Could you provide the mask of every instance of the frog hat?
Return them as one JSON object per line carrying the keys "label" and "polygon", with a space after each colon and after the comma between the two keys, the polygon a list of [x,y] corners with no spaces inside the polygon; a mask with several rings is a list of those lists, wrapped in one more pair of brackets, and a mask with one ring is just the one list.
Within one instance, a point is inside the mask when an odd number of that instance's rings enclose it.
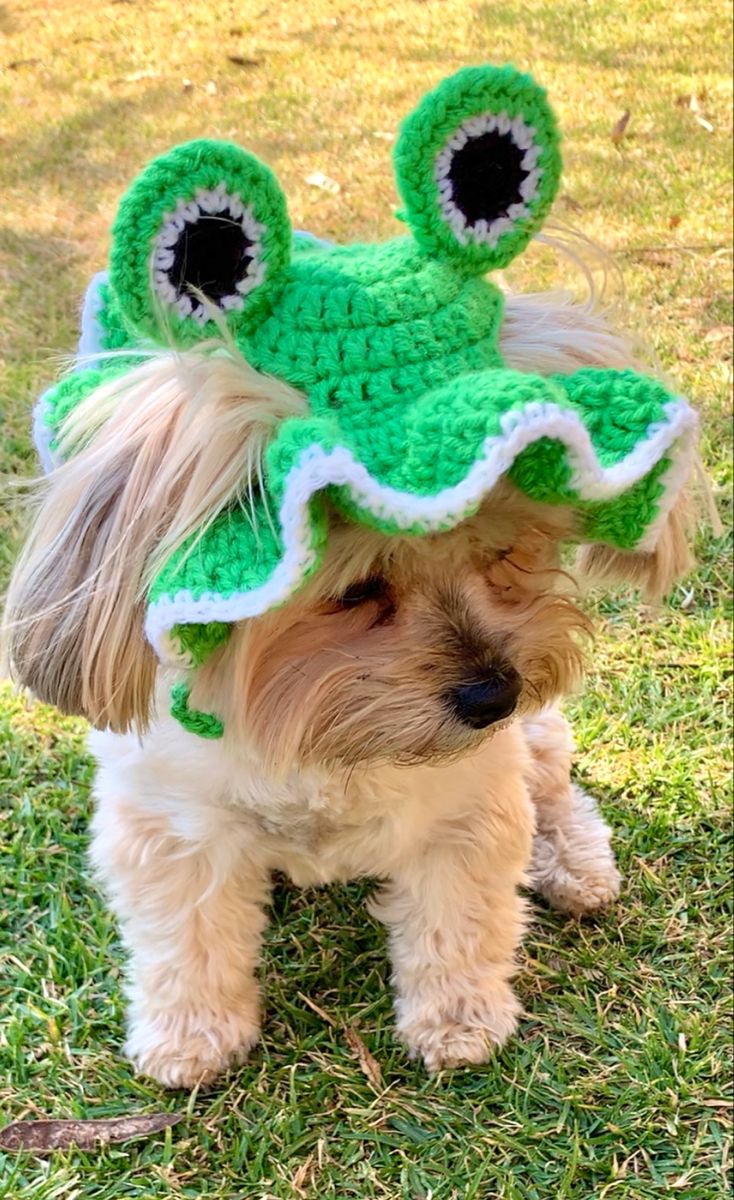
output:
{"label": "frog hat", "polygon": [[42,398],[35,421],[41,457],[53,462],[59,425],[71,406],[111,374],[129,369],[129,358],[104,358],[104,351],[147,345],[188,347],[220,334],[222,320],[248,364],[306,395],[306,414],[282,419],[266,451],[262,487],[248,504],[230,507],[170,557],[150,589],[145,632],[162,659],[199,663],[236,621],[257,615],[287,600],[323,561],[330,504],[355,522],[387,532],[417,535],[449,529],[475,511],[502,475],[536,501],[573,506],[578,516],[580,541],[608,543],[622,549],[651,549],[692,464],[696,419],[690,407],[658,381],[627,370],[591,369],[544,377],[508,369],[500,352],[503,294],[485,275],[506,265],[524,249],[548,212],[558,188],[561,165],[557,124],[542,88],[510,66],[465,67],[426,95],[401,126],[393,156],[407,234],[382,243],[338,246],[291,232],[284,195],[271,171],[256,158],[231,143],[202,139],[178,146],[146,167],[123,198],[114,227],[109,269],[88,294],[82,342],[86,362]]}

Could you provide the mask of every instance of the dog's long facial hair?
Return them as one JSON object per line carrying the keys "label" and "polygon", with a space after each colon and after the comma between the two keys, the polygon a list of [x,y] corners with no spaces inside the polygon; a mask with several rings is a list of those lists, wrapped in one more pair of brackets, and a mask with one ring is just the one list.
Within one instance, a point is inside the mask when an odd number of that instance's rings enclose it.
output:
{"label": "dog's long facial hair", "polygon": [[305,762],[347,765],[439,761],[461,755],[515,715],[540,708],[572,688],[580,676],[582,654],[579,636],[589,631],[587,621],[568,595],[568,577],[558,568],[559,534],[564,517],[539,522],[537,512],[510,487],[502,487],[494,497],[492,518],[483,512],[452,533],[425,539],[389,538],[335,522],[326,564],[316,582],[281,610],[238,626],[232,638],[199,672],[191,699],[195,706],[218,711],[232,736],[250,743],[273,769],[287,769]]}

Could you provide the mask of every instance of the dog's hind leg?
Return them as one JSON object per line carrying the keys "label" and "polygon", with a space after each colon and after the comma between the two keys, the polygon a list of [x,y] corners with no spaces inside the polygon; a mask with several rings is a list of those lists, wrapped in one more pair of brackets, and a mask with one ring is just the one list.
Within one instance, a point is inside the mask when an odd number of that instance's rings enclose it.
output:
{"label": "dog's hind leg", "polygon": [[532,885],[554,908],[577,915],[593,911],[611,903],[619,893],[620,877],[610,843],[610,829],[599,813],[596,801],[571,781],[570,772],[574,746],[568,722],[556,709],[546,709],[522,722],[531,758],[527,782],[536,812],[536,825],[531,872]]}

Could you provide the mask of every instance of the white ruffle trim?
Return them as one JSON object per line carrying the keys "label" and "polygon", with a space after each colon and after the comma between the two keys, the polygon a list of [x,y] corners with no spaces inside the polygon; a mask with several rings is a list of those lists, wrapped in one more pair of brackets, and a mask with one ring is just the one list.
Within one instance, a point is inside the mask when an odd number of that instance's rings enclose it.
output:
{"label": "white ruffle trim", "polygon": [[428,533],[457,524],[474,510],[527,446],[545,436],[565,444],[572,475],[571,486],[583,501],[614,499],[639,481],[667,454],[672,464],[664,479],[665,492],[658,515],[638,548],[652,549],[659,530],[692,466],[698,417],[683,398],[673,399],[665,406],[665,419],[647,430],[645,438],[622,460],[610,467],[601,465],[588,433],[578,415],[553,403],[535,403],[502,417],[500,435],[485,439],[480,456],[459,483],[429,497],[401,491],[378,482],[345,446],[326,451],[316,443],[304,450],[287,478],[280,516],[285,554],[267,581],[254,589],[225,596],[209,593],[197,598],[186,589],[150,604],[144,625],[149,640],[163,660],[178,656],[167,635],[174,625],[219,621],[227,623],[259,615],[286,600],[297,588],[316,557],[310,543],[308,503],[312,495],[331,485],[347,487],[352,500],[378,518],[388,520],[404,530],[420,523]]}

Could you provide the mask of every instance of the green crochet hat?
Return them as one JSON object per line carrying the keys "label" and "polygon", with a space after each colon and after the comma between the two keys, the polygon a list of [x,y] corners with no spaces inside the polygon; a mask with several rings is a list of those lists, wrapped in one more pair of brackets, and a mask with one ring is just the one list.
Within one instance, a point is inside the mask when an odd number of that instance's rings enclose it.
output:
{"label": "green crochet hat", "polygon": [[519,254],[540,226],[557,192],[561,167],[557,125],[542,88],[513,67],[466,67],[427,94],[402,125],[395,149],[395,168],[407,235],[379,244],[336,246],[292,234],[282,191],[269,169],[241,148],[205,139],[180,146],[148,165],[123,199],[114,227],[108,277],[99,278],[86,304],[86,350],[98,353],[99,363],[69,376],[43,398],[35,423],[41,452],[52,459],[58,423],[82,395],[130,363],[104,359],[104,351],[150,344],[186,346],[219,334],[222,319],[248,363],[301,391],[309,401],[307,415],[283,419],[267,450],[263,488],[248,507],[224,510],[204,532],[173,555],[151,587],[146,632],[161,657],[200,662],[234,623],[286,601],[321,564],[328,532],[327,501],[352,520],[391,533],[424,534],[451,528],[475,511],[500,477],[507,476],[534,501],[573,506],[579,515],[579,537],[628,549],[651,548],[690,466],[697,419],[688,405],[657,381],[630,371],[592,369],[543,377],[510,370],[500,355],[503,295],[485,276]]}

